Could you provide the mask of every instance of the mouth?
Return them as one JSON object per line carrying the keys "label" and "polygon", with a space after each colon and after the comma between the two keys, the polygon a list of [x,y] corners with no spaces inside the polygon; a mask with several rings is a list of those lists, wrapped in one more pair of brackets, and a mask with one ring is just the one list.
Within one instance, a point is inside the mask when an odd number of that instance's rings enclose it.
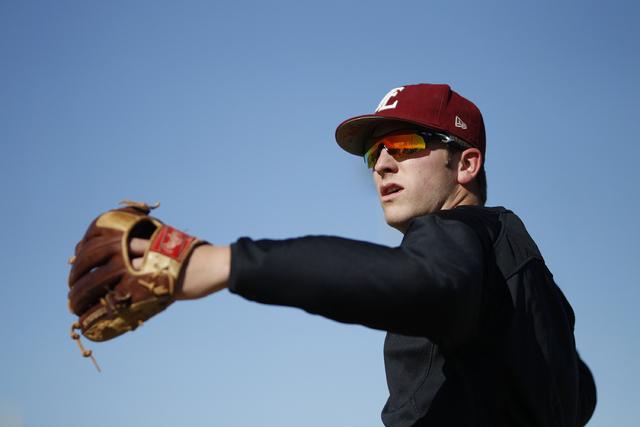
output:
{"label": "mouth", "polygon": [[393,197],[403,191],[403,187],[400,186],[396,184],[390,183],[392,184],[386,184],[380,187],[380,194],[382,198],[389,198]]}

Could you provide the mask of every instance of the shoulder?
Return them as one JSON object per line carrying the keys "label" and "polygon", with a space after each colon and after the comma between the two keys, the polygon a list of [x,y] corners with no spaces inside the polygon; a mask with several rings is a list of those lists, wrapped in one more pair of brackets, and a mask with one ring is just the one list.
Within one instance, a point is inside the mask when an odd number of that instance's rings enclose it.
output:
{"label": "shoulder", "polygon": [[457,221],[465,223],[471,226],[489,226],[499,224],[503,216],[513,214],[512,212],[502,207],[487,207],[472,205],[462,205],[450,210],[441,210],[431,215],[449,221]]}
{"label": "shoulder", "polygon": [[495,241],[498,237],[503,227],[504,216],[514,215],[512,212],[502,207],[484,207],[472,205],[465,205],[449,210],[444,210],[422,217],[416,218],[412,220],[407,230],[407,235],[414,233],[426,232],[433,233],[437,230],[446,231],[455,235],[463,234],[481,239],[485,245]]}
{"label": "shoulder", "polygon": [[428,248],[441,254],[449,253],[450,255],[464,253],[469,257],[473,253],[486,253],[491,250],[493,244],[500,232],[500,212],[505,209],[497,209],[474,206],[461,206],[451,210],[445,210],[421,217],[416,218],[411,221],[404,236],[401,246],[407,249]]}

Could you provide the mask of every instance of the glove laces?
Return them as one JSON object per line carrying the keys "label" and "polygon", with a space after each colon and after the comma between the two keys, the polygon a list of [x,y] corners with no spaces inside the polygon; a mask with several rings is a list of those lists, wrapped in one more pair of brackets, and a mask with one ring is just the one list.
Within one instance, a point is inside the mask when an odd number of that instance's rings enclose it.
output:
{"label": "glove laces", "polygon": [[86,357],[90,357],[99,372],[101,371],[95,359],[92,354],[91,350],[85,350],[80,340],[80,335],[75,332],[76,329],[81,329],[81,324],[80,326],[79,322],[74,322],[71,328],[71,338],[75,340],[80,348],[83,356]]}

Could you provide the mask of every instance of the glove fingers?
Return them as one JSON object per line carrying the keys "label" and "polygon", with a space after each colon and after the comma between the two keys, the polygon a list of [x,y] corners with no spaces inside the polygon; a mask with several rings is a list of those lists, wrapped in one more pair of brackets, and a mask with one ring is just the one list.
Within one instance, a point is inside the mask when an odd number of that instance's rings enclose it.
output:
{"label": "glove fingers", "polygon": [[99,218],[93,221],[87,230],[82,238],[78,243],[75,248],[75,255],[77,256],[81,249],[89,242],[95,239],[104,237],[122,235],[118,231],[110,228],[101,227],[97,225]]}
{"label": "glove fingers", "polygon": [[69,275],[68,282],[69,286],[74,286],[74,284],[93,269],[105,264],[114,256],[120,256],[122,248],[122,240],[121,236],[116,235],[109,237],[96,238],[87,242],[78,250]]}
{"label": "glove fingers", "polygon": [[121,262],[116,261],[104,265],[81,277],[72,287],[68,295],[69,301],[69,307],[75,314],[80,315],[93,305],[97,304],[101,298],[112,290],[122,279],[127,270]]}

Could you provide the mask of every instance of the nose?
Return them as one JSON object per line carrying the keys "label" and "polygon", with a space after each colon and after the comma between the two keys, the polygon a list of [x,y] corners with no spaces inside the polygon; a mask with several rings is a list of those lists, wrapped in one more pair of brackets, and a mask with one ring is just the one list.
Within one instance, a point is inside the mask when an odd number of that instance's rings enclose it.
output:
{"label": "nose", "polygon": [[396,172],[398,166],[397,162],[389,153],[385,146],[381,151],[378,159],[374,167],[374,171],[380,174],[387,172]]}

